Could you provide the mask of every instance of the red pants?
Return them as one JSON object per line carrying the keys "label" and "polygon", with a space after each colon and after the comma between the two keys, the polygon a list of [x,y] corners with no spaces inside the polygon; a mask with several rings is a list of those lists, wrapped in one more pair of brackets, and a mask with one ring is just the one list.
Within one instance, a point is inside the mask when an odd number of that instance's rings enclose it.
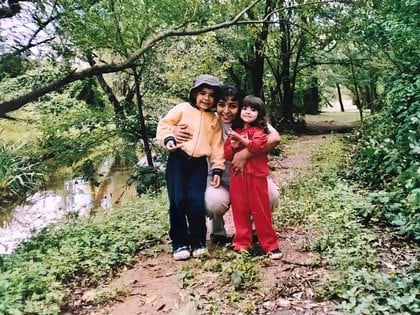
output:
{"label": "red pants", "polygon": [[252,219],[254,221],[258,239],[264,251],[267,253],[278,248],[278,239],[276,234],[272,225],[272,216],[268,194],[267,183],[267,178],[254,176],[250,174],[245,173],[236,175],[232,174],[230,188],[231,201],[233,218],[236,232],[233,242],[234,250],[245,250],[252,246]]}

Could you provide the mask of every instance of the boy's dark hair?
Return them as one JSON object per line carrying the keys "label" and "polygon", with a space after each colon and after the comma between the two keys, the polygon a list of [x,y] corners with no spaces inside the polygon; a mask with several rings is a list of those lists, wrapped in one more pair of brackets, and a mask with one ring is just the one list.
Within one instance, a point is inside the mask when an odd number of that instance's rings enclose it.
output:
{"label": "boy's dark hair", "polygon": [[229,97],[231,97],[233,101],[238,101],[240,105],[241,101],[242,103],[243,96],[243,92],[238,88],[234,86],[228,85],[223,85],[221,89],[222,91],[221,99],[225,101]]}
{"label": "boy's dark hair", "polygon": [[258,111],[258,115],[255,121],[254,121],[249,125],[263,129],[264,132],[268,134],[269,132],[267,124],[267,121],[265,105],[262,99],[256,96],[248,95],[242,101],[240,107],[239,112],[232,124],[232,129],[239,129],[244,127],[244,123],[240,117],[240,113],[243,107],[250,107]]}

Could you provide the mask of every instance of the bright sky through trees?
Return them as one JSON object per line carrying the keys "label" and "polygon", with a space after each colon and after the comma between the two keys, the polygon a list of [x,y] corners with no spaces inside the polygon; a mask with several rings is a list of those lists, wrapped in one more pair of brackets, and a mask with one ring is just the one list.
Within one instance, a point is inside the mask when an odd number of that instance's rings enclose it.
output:
{"label": "bright sky through trees", "polygon": [[40,28],[35,21],[35,17],[44,21],[49,17],[41,17],[40,12],[33,3],[27,2],[21,2],[21,12],[12,17],[0,19],[0,53],[2,54],[9,53],[16,49],[24,47],[28,45],[32,46],[30,49],[31,57],[40,58],[48,52],[52,52],[48,48],[48,44],[42,43],[48,39],[53,37],[54,29],[53,25],[49,22],[44,29],[40,29]]}

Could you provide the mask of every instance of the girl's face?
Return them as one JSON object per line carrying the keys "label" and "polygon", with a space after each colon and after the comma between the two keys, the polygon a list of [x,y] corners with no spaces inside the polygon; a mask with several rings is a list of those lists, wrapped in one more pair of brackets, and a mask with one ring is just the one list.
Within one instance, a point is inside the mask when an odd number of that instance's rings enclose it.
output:
{"label": "girl's face", "polygon": [[245,124],[249,124],[253,122],[257,119],[258,115],[258,111],[249,106],[245,107],[242,107],[240,114],[241,119],[242,119]]}
{"label": "girl's face", "polygon": [[214,90],[210,88],[205,87],[196,92],[196,104],[197,108],[203,111],[207,110],[213,106],[215,101],[214,94]]}
{"label": "girl's face", "polygon": [[220,100],[217,104],[217,114],[220,120],[224,123],[228,124],[232,123],[236,116],[237,116],[239,109],[239,102],[236,100],[232,100],[232,97],[229,96],[224,102],[224,100]]}

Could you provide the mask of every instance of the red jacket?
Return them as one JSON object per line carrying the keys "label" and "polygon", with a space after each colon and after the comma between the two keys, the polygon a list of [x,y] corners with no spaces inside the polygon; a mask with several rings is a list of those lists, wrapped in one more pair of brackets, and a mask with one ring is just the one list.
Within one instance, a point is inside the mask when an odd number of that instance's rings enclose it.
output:
{"label": "red jacket", "polygon": [[[267,134],[261,129],[257,127],[251,127],[247,128],[234,130],[242,136],[246,136],[250,141],[248,146],[248,150],[253,153],[257,153],[262,152],[267,142]],[[244,172],[255,176],[264,177],[269,175],[269,171],[268,160],[267,154],[260,154],[256,156],[249,159],[245,165]],[[224,153],[225,159],[231,161],[233,158],[234,154],[238,151],[233,148],[229,139],[227,139],[224,145]],[[233,171],[231,166],[230,171],[233,176]]]}

